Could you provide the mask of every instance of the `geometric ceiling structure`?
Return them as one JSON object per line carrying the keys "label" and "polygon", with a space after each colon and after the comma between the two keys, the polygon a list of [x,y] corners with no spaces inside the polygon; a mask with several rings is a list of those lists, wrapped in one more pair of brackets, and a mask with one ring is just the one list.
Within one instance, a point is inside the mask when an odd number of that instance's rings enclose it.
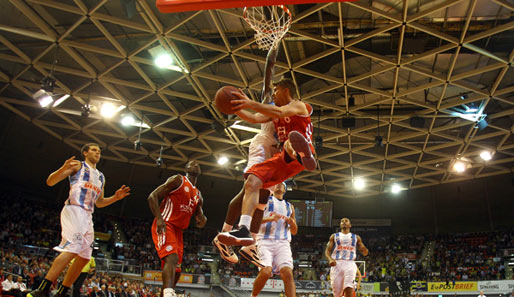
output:
{"label": "geometric ceiling structure", "polygon": [[[291,77],[298,86],[297,96],[313,106],[314,137],[321,137],[323,143],[317,148],[318,167],[316,171],[301,173],[293,179],[298,190],[343,197],[355,197],[381,194],[397,182],[404,190],[514,172],[514,2],[507,0],[382,0],[309,4],[288,6],[294,16],[291,28],[281,43],[274,78]],[[242,8],[162,14],[155,8],[155,1],[138,0],[134,8],[123,4],[131,1],[63,0],[10,0],[0,2],[0,105],[76,149],[88,142],[101,143],[104,158],[154,167],[162,146],[163,167],[180,171],[187,160],[198,159],[206,175],[224,179],[240,179],[246,161],[249,142],[259,128],[221,114],[213,107],[212,98],[221,86],[232,85],[243,89],[256,101],[261,91],[266,52],[259,49],[253,36],[254,32],[242,18]],[[32,96],[40,88],[42,79],[52,73],[56,81],[54,106],[44,109]],[[121,107],[115,117],[106,120],[94,108],[88,117],[81,116],[81,108],[88,102],[93,105],[108,101]],[[172,53],[174,69],[155,68],[151,51],[156,47]],[[352,181],[357,178],[366,179],[367,187],[362,191],[353,190]],[[460,174],[452,168],[457,160],[465,161],[468,170]],[[119,123],[124,115],[133,115],[136,123],[128,127]],[[484,149],[490,151],[494,157],[485,163],[479,156]],[[221,155],[229,157],[229,165],[222,167],[216,163]],[[133,148],[141,129],[141,150]]]}

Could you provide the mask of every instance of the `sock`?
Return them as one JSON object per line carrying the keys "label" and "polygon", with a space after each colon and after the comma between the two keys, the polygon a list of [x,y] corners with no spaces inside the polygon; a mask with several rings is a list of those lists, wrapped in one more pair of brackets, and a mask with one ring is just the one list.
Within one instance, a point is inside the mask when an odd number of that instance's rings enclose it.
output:
{"label": "sock", "polygon": [[49,290],[52,284],[52,281],[50,281],[45,278],[41,283],[38,288],[38,290],[47,291]]}
{"label": "sock", "polygon": [[257,233],[251,232],[251,235],[254,240],[257,240]]}
{"label": "sock", "polygon": [[251,220],[252,220],[252,216],[248,215],[241,215],[240,220],[240,221],[239,225],[244,226],[248,229],[250,228]]}
{"label": "sock", "polygon": [[57,294],[62,295],[64,295],[65,296],[69,289],[70,288],[65,286],[61,283],[58,288],[57,293]]}
{"label": "sock", "polygon": [[174,289],[172,288],[165,288],[163,291],[163,297],[169,297],[176,296],[175,293]]}
{"label": "sock", "polygon": [[228,232],[232,230],[233,228],[233,226],[226,223],[223,224],[222,232]]}

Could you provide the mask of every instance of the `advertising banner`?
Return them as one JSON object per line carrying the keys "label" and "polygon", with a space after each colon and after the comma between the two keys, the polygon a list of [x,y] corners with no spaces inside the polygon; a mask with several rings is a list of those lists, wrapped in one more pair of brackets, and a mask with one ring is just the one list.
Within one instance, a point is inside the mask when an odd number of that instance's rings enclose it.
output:
{"label": "advertising banner", "polygon": [[361,287],[359,291],[358,292],[362,294],[368,295],[373,293],[374,291],[374,283],[361,283]]}
{"label": "advertising banner", "polygon": [[[148,284],[162,284],[162,275],[161,271],[149,270],[145,270],[143,276],[144,274],[144,282]],[[194,278],[193,274],[182,273],[178,282],[178,283],[189,284],[193,283],[193,278]],[[205,279],[206,277],[202,275],[201,277],[204,284],[205,282],[206,284]],[[200,283],[199,279],[198,281],[194,283]],[[200,276],[196,276],[197,279]]]}
{"label": "advertising banner", "polygon": [[478,289],[477,282],[475,281],[458,281],[454,283],[450,282],[428,282],[428,292],[476,292]]}
{"label": "advertising banner", "polygon": [[410,288],[411,292],[427,292],[428,288],[427,286],[427,282],[425,281],[413,281],[411,282],[410,283]]}
{"label": "advertising banner", "polygon": [[393,281],[389,282],[389,291],[392,296],[406,296],[410,295],[410,283],[406,280],[404,281]]}
{"label": "advertising banner", "polygon": [[505,293],[503,294],[511,293],[514,289],[514,280],[500,280],[498,281],[479,281],[478,284],[478,291],[482,290],[486,293]]}
{"label": "advertising banner", "polygon": [[[284,285],[282,280],[270,279],[265,283],[264,290],[270,289],[273,290],[284,290]],[[241,278],[241,287],[249,289],[253,288],[254,278]]]}

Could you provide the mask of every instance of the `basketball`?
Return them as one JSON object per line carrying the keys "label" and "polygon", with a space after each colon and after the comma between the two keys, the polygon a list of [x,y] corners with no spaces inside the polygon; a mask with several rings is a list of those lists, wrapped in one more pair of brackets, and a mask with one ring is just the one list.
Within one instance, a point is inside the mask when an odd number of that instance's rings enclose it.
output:
{"label": "basketball", "polygon": [[233,86],[224,86],[217,91],[215,97],[215,104],[217,109],[221,112],[225,114],[232,114],[234,113],[233,108],[233,104],[232,106],[231,100],[235,100],[239,98],[231,93],[235,92],[239,92],[239,89]]}

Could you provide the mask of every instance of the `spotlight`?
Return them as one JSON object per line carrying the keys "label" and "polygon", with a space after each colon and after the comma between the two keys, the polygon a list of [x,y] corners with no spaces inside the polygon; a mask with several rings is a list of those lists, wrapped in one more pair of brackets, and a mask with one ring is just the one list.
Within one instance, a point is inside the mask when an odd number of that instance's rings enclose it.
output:
{"label": "spotlight", "polygon": [[170,67],[173,61],[173,60],[170,54],[166,53],[163,53],[156,57],[154,61],[155,65],[160,68],[166,68]]}
{"label": "spotlight", "polygon": [[353,185],[356,190],[363,190],[365,188],[366,184],[365,180],[361,178],[356,178],[355,180],[354,178]]}
{"label": "spotlight", "polygon": [[487,119],[487,115],[486,115],[481,118],[483,119],[481,119],[476,123],[475,128],[479,129],[479,131],[481,131],[487,127],[488,125]]}
{"label": "spotlight", "polygon": [[463,173],[466,169],[466,163],[465,163],[461,161],[456,161],[453,166],[454,171],[458,172],[459,173]]}
{"label": "spotlight", "polygon": [[401,192],[402,189],[400,185],[398,184],[393,184],[391,188],[391,192],[394,194],[399,194],[397,193]]}
{"label": "spotlight", "polygon": [[51,93],[46,91],[42,89],[40,89],[35,93],[33,94],[33,98],[37,101],[38,101],[41,106],[43,107],[47,107],[53,103],[54,101]]}
{"label": "spotlight", "polygon": [[383,147],[383,137],[379,135],[375,137],[375,147]]}
{"label": "spotlight", "polygon": [[476,103],[471,103],[467,105],[462,105],[464,108],[466,113],[474,113],[478,112],[479,109]]}
{"label": "spotlight", "polygon": [[106,102],[102,104],[101,110],[100,112],[103,117],[107,118],[111,118],[115,115],[116,111],[116,107],[113,104]]}
{"label": "spotlight", "polygon": [[142,143],[140,139],[137,139],[134,143],[134,150],[141,150]]}
{"label": "spotlight", "polygon": [[467,94],[461,94],[460,97],[461,100],[464,100],[468,98]]}
{"label": "spotlight", "polygon": [[84,119],[85,118],[89,117],[91,111],[91,107],[88,105],[83,105],[81,108],[81,115]]}
{"label": "spotlight", "polygon": [[480,157],[485,161],[488,161],[492,159],[492,155],[491,152],[487,151],[483,151],[480,153]]}
{"label": "spotlight", "polygon": [[156,159],[156,164],[158,167],[162,166],[163,163],[163,159],[160,157]]}
{"label": "spotlight", "polygon": [[124,126],[128,126],[133,125],[135,121],[133,117],[130,115],[125,115],[121,120],[121,124]]}
{"label": "spotlight", "polygon": [[56,80],[53,77],[47,76],[43,78],[41,82],[41,89],[45,90],[47,92],[52,93],[54,89]]}
{"label": "spotlight", "polygon": [[293,185],[288,183],[286,183],[286,191],[293,191]]}
{"label": "spotlight", "polygon": [[354,99],[353,95],[350,95],[349,99],[348,100],[348,106],[355,106],[355,97]]}
{"label": "spotlight", "polygon": [[228,162],[228,158],[225,156],[221,156],[218,160],[218,164],[221,165],[223,165],[227,163]]}

